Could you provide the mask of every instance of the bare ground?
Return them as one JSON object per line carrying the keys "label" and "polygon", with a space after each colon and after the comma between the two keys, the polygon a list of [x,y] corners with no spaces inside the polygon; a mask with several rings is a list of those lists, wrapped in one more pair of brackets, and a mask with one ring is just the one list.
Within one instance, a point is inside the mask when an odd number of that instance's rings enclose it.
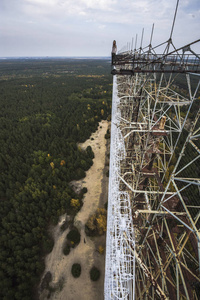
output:
{"label": "bare ground", "polygon": [[[62,216],[59,223],[52,231],[55,243],[52,252],[45,258],[45,266],[46,264],[44,275],[49,271],[52,273],[52,281],[50,285],[52,291],[44,290],[40,295],[40,300],[44,300],[48,299],[53,300],[103,300],[103,295],[105,264],[105,254],[100,254],[97,250],[99,245],[105,247],[105,236],[94,238],[87,237],[84,230],[85,225],[90,215],[94,214],[98,207],[102,207],[107,200],[107,178],[105,174],[106,145],[106,141],[104,137],[108,127],[108,121],[102,121],[99,125],[98,130],[92,134],[91,139],[80,145],[84,150],[89,145],[91,146],[95,156],[92,167],[86,172],[86,177],[82,180],[72,182],[75,188],[79,189],[85,186],[88,190],[83,200],[84,203],[81,209],[75,217],[74,224],[80,231],[81,235],[81,240],[78,246],[72,250],[67,256],[63,255],[62,250],[64,241],[69,230],[69,228],[63,232],[60,231],[60,227],[66,216]],[[91,282],[89,275],[89,270],[95,265],[101,272],[101,278],[96,282]],[[71,274],[71,268],[74,263],[80,263],[82,268],[80,278],[74,278]]]}

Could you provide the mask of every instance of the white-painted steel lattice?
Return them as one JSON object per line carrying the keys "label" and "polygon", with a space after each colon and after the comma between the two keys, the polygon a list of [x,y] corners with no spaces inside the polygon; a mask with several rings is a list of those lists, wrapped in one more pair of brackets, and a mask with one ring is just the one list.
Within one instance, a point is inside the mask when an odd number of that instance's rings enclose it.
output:
{"label": "white-painted steel lattice", "polygon": [[132,221],[132,214],[129,196],[127,192],[120,191],[119,187],[120,183],[119,174],[120,176],[120,162],[124,159],[126,154],[125,151],[124,139],[118,126],[121,115],[119,107],[120,98],[118,96],[118,91],[116,79],[114,77],[113,86],[112,119],[111,132],[110,167],[109,190],[108,208],[107,229],[106,263],[105,290],[105,300],[116,299],[134,299],[135,258],[133,253],[130,250],[124,238],[124,234],[126,234],[128,240],[134,245],[134,231]]}

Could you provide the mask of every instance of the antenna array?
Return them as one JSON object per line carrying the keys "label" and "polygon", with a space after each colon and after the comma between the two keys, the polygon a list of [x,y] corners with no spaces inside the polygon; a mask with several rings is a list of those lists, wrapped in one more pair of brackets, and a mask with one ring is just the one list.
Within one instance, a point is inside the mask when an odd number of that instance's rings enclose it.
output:
{"label": "antenna array", "polygon": [[[113,91],[111,137],[110,168],[108,210],[105,287],[105,299],[198,299],[200,287],[200,208],[199,204],[200,196],[200,173],[199,169],[200,149],[200,107],[199,103],[200,95],[199,91],[200,81],[200,56],[190,49],[192,45],[200,42],[200,39],[177,50],[172,42],[172,34],[175,21],[174,17],[170,38],[167,42],[155,47],[151,46],[152,34],[149,47],[132,50],[125,51],[113,56],[112,71],[113,77]],[[158,54],[159,46],[166,46],[163,54]],[[178,0],[175,15],[177,14]]]}

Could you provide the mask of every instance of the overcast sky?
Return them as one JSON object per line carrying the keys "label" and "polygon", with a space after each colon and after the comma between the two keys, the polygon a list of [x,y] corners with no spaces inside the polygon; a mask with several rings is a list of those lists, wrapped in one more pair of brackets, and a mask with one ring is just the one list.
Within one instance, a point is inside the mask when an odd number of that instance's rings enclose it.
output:
{"label": "overcast sky", "polygon": [[[140,40],[143,26],[144,28],[144,39],[143,46],[149,44],[151,30],[153,22],[155,25],[153,43],[154,46],[165,41],[169,38],[171,28],[176,4],[176,0],[66,0],[0,0],[0,57],[19,56],[110,56],[111,48],[113,39],[117,40],[118,50],[131,41],[138,33],[138,47],[140,44]],[[180,0],[173,37],[174,43],[177,47],[182,46],[195,40],[200,38],[200,0]]]}

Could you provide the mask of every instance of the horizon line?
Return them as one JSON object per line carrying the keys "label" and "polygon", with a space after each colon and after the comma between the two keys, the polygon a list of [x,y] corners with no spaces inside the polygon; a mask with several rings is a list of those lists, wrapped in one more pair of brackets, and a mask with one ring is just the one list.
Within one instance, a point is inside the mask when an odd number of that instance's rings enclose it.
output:
{"label": "horizon line", "polygon": [[109,56],[0,56],[0,59],[18,59],[22,58],[26,59],[31,58],[41,58],[45,59],[52,58],[112,58]]}

